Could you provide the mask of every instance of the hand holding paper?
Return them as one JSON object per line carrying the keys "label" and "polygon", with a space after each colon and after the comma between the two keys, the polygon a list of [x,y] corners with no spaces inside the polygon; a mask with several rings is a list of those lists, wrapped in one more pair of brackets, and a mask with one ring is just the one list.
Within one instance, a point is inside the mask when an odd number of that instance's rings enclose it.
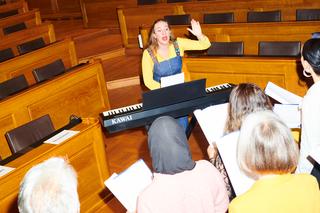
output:
{"label": "hand holding paper", "polygon": [[214,105],[206,108],[202,110],[198,109],[194,111],[194,115],[195,115],[200,126],[209,144],[214,144],[219,138],[223,136],[224,130],[225,125],[228,113],[228,106],[229,102],[224,104]]}
{"label": "hand holding paper", "polygon": [[142,159],[140,159],[123,172],[119,174],[113,173],[104,183],[129,212],[135,212],[136,208],[136,204],[139,193],[144,189],[151,183],[152,179],[152,173],[148,167]]}

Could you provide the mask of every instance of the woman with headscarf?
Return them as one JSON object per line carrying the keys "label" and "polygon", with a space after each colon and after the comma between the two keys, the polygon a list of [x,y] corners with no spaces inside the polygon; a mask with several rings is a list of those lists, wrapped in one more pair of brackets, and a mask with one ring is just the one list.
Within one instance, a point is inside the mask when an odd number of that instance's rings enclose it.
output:
{"label": "woman with headscarf", "polygon": [[205,160],[195,161],[192,160],[187,139],[183,129],[173,117],[165,116],[155,120],[151,126],[148,133],[148,141],[149,149],[152,159],[152,164],[154,172],[154,177],[152,183],[139,195],[137,207],[138,213],[181,213],[211,213],[226,212],[229,203],[226,188],[223,180],[220,174],[214,166],[209,162]]}

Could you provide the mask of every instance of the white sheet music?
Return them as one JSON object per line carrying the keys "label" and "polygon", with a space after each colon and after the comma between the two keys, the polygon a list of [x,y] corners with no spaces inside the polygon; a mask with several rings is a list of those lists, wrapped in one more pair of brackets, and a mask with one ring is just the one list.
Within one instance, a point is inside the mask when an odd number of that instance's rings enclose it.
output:
{"label": "white sheet music", "polygon": [[63,130],[63,131],[59,133],[45,141],[43,142],[46,143],[51,144],[55,144],[55,145],[59,144],[75,135],[79,133],[79,131],[67,130]]}
{"label": "white sheet music", "polygon": [[273,110],[284,122],[289,128],[300,128],[301,124],[301,113],[298,104],[275,104],[273,108]]}
{"label": "white sheet music", "polygon": [[301,97],[290,92],[282,88],[271,82],[268,82],[268,83],[265,89],[265,93],[269,96],[283,104],[300,104],[302,101],[302,97]]}
{"label": "white sheet music", "polygon": [[255,180],[249,177],[244,173],[241,171],[238,165],[236,155],[237,157],[237,144],[239,135],[239,131],[238,131],[231,133],[219,139],[216,143],[220,155],[227,172],[232,185],[237,196],[242,194],[252,187],[252,185],[255,181]]}
{"label": "white sheet music", "polygon": [[5,166],[0,166],[0,177],[3,176],[8,173],[12,171],[13,169],[14,171],[14,168]]}
{"label": "white sheet music", "polygon": [[116,197],[129,212],[135,212],[136,208],[137,199],[140,192],[148,186],[152,181],[153,174],[145,163],[142,159],[140,159],[123,172],[119,174],[113,173],[111,177],[104,182],[109,189]]}
{"label": "white sheet music", "polygon": [[160,81],[161,83],[161,88],[170,86],[182,83],[184,83],[184,74],[183,72],[181,73],[165,77],[162,77]]}
{"label": "white sheet music", "polygon": [[229,103],[223,103],[225,104],[214,105],[206,108],[202,110],[198,109],[194,111],[194,115],[195,115],[200,126],[209,144],[212,144],[216,141],[221,137],[223,136],[224,129],[228,113],[228,107]]}

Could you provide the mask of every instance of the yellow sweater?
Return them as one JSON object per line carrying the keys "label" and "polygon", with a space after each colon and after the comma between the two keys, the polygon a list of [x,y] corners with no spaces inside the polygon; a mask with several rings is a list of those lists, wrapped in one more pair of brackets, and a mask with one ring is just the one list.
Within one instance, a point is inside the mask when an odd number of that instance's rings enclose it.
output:
{"label": "yellow sweater", "polygon": [[[148,88],[152,90],[155,89],[160,88],[160,83],[157,83],[159,82],[153,80],[153,68],[154,64],[147,50],[144,50],[142,60],[142,71],[144,83]],[[177,38],[177,42],[179,46],[180,52],[180,56],[183,56],[185,50],[203,50],[209,48],[211,44],[208,38],[205,36],[204,38],[198,41],[197,40],[193,40],[182,38]],[[176,57],[176,53],[173,44],[169,44],[169,58],[167,59],[162,58],[160,55],[155,55],[159,63],[166,60]]]}
{"label": "yellow sweater", "polygon": [[293,175],[291,174],[285,174],[258,180],[254,184],[246,193],[235,198],[229,206],[229,213],[305,213],[320,213],[320,193],[317,181],[313,176],[306,174]]}

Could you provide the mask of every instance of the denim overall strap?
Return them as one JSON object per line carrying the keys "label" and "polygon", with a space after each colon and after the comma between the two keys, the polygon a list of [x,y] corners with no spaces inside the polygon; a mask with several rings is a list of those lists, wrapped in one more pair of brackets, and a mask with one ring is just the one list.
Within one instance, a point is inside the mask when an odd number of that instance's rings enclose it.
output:
{"label": "denim overall strap", "polygon": [[161,62],[159,63],[154,54],[151,50],[148,50],[148,52],[154,63],[153,72],[153,79],[158,82],[160,83],[161,76],[162,77],[164,77],[181,73],[182,63],[182,59],[181,59],[179,47],[177,42],[175,42],[173,43],[175,50],[177,56]]}

